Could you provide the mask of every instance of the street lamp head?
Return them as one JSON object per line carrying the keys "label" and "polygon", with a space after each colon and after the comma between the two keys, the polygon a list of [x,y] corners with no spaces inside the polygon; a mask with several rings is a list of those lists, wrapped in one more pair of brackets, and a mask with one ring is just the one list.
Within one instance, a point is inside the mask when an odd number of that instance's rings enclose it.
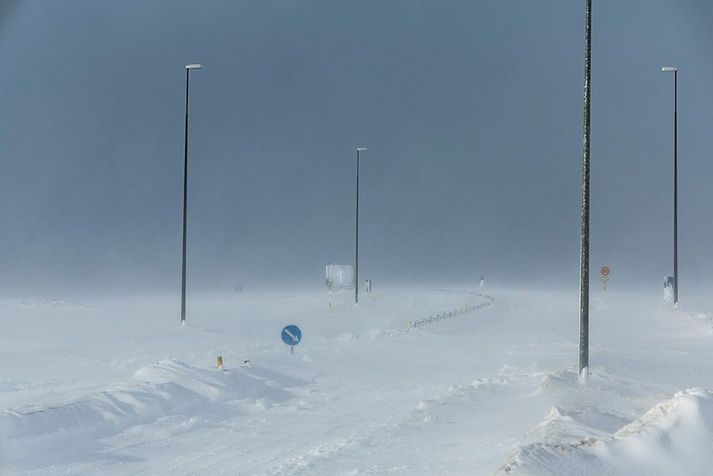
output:
{"label": "street lamp head", "polygon": [[365,151],[368,149],[365,147],[357,147],[356,150],[359,151]]}
{"label": "street lamp head", "polygon": [[666,67],[662,67],[661,71],[664,72],[676,72],[679,70],[675,67],[669,66],[664,66]]}
{"label": "street lamp head", "polygon": [[186,70],[203,69],[203,65],[201,64],[187,64],[185,67]]}

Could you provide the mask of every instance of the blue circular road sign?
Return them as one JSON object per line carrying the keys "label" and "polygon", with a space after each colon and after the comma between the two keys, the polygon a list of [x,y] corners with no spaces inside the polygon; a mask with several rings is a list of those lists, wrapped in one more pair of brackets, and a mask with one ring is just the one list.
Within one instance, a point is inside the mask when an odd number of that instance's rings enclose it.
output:
{"label": "blue circular road sign", "polygon": [[289,325],[284,327],[281,334],[282,339],[285,344],[292,346],[294,346],[300,343],[302,337],[301,330],[297,326],[293,325]]}

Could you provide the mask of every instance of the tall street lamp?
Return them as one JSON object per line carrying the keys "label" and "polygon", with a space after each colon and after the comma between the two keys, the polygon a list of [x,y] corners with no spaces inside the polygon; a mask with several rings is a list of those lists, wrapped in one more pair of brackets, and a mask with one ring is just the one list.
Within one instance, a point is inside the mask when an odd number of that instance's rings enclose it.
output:
{"label": "tall street lamp", "polygon": [[589,337],[589,254],[590,232],[590,136],[591,114],[591,47],[592,25],[592,0],[585,0],[585,40],[584,83],[583,144],[582,177],[582,196],[580,250],[580,308],[579,312],[580,330],[579,353],[579,374],[584,384],[588,381],[589,363],[588,347]]}
{"label": "tall street lamp", "polygon": [[674,234],[673,239],[673,296],[674,306],[678,306],[678,291],[679,287],[678,274],[678,161],[677,126],[678,122],[677,115],[678,111],[677,102],[677,77],[678,69],[675,67],[662,67],[662,72],[672,72],[674,76],[674,129],[673,133],[674,147],[674,211],[673,230]]}
{"label": "tall street lamp", "polygon": [[187,215],[188,199],[187,195],[188,189],[188,142],[189,120],[189,80],[191,71],[204,68],[201,64],[188,64],[185,66],[186,72],[185,114],[184,145],[184,158],[183,181],[183,208],[182,241],[182,276],[181,299],[181,324],[184,324],[186,320],[186,267],[187,245]]}
{"label": "tall street lamp", "polygon": [[356,204],[355,223],[355,275],[354,277],[355,281],[354,286],[355,292],[354,296],[355,300],[355,304],[358,304],[359,276],[358,272],[359,268],[359,247],[358,243],[359,239],[359,181],[360,159],[360,153],[368,149],[364,147],[356,147]]}

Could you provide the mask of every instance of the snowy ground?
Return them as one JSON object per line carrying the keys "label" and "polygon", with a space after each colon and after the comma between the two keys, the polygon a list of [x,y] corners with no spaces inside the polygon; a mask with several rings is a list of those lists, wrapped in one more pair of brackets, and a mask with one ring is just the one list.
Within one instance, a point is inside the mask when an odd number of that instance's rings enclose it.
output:
{"label": "snowy ground", "polygon": [[[659,295],[595,295],[592,301],[591,374],[589,386],[579,386],[575,372],[578,333],[576,292],[479,290],[460,287],[377,289],[354,308],[350,293],[329,294],[320,291],[252,292],[222,296],[191,296],[187,327],[177,325],[176,298],[140,298],[82,302],[6,299],[0,302],[0,474],[106,474],[347,475],[380,474],[433,475],[498,474],[707,474],[713,463],[713,395],[705,389],[713,389],[713,318],[704,312],[672,311],[661,304]],[[285,324],[299,324],[304,338],[293,356],[279,338]],[[409,322],[448,312],[450,317],[417,329],[409,328]],[[215,356],[224,356],[226,372],[215,369]],[[467,305],[482,307],[462,312]]]}

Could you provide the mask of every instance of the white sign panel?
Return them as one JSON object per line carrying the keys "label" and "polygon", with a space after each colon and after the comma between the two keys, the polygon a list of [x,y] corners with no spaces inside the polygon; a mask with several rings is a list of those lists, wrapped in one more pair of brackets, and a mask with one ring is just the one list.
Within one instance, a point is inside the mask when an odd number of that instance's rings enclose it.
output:
{"label": "white sign panel", "polygon": [[326,267],[326,282],[327,288],[331,291],[354,289],[354,268],[350,265],[344,265],[328,264]]}

